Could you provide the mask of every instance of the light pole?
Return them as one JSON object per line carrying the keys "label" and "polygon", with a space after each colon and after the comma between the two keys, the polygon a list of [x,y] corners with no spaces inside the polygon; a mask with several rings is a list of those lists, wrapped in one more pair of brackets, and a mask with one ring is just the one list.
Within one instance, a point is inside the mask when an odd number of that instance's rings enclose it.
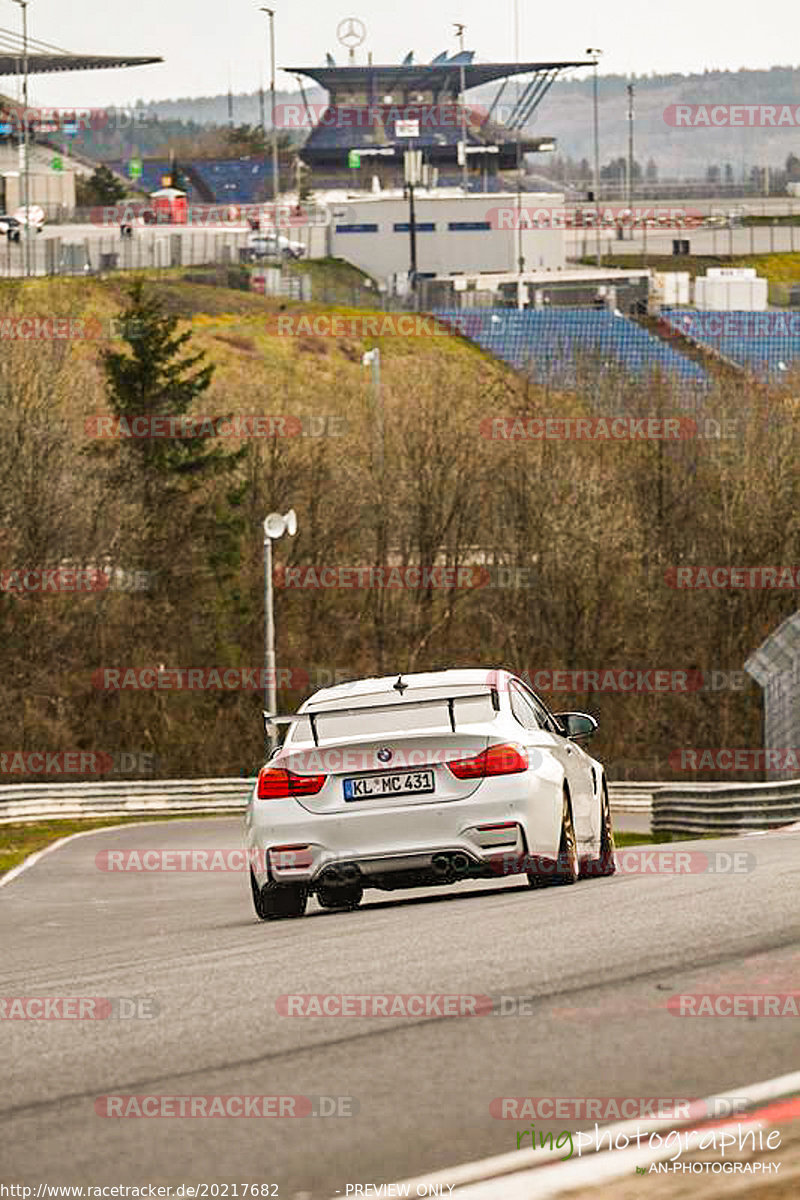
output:
{"label": "light pole", "polygon": [[362,354],[362,366],[371,366],[374,409],[374,461],[377,467],[377,473],[382,486],[384,467],[384,418],[381,385],[381,368],[380,351],[377,347]]}
{"label": "light pole", "polygon": [[628,148],[628,192],[627,201],[629,208],[632,204],[634,185],[633,175],[634,167],[634,84],[627,84],[628,102],[629,141]]}
{"label": "light pole", "polygon": [[594,56],[593,105],[594,129],[594,201],[598,209],[598,219],[596,223],[596,250],[597,266],[601,264],[602,259],[599,214],[600,188],[599,143],[598,81],[598,68],[599,58],[602,54],[602,50],[597,48],[587,48],[586,53]]}
{"label": "light pole", "polygon": [[25,272],[26,277],[30,276],[30,204],[29,181],[28,106],[28,57],[27,12],[28,0],[13,0],[22,8],[23,34],[23,202],[25,217],[23,234],[24,238],[24,250]]}
{"label": "light pole", "polygon": [[279,182],[278,150],[276,120],[275,67],[275,53],[274,22],[275,10],[262,6],[260,10],[267,13],[269,20],[270,54],[271,74],[270,87],[272,136],[273,202],[276,208],[274,221],[277,229],[277,202],[280,189]]}
{"label": "light pole", "polygon": [[[465,73],[463,59],[460,65],[460,82],[461,136],[463,160],[462,167],[462,188],[466,196],[468,192],[467,134],[466,125],[465,96]],[[464,46],[464,32],[466,25],[459,23],[453,23],[459,40],[460,52],[463,56]]]}
{"label": "light pole", "polygon": [[271,513],[264,519],[264,580],[265,602],[265,678],[264,682],[265,710],[269,716],[276,716],[277,697],[275,656],[275,641],[272,569],[272,541],[281,538],[285,532],[294,537],[297,529],[296,512],[292,508],[285,514]]}

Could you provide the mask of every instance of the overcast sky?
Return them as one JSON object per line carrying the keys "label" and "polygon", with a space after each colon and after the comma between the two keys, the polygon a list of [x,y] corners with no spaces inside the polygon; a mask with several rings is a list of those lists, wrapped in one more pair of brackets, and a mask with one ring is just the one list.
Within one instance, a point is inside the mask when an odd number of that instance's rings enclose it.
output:
{"label": "overcast sky", "polygon": [[[234,91],[254,91],[269,74],[266,16],[254,0],[125,0],[32,0],[28,10],[30,36],[76,52],[160,54],[166,62],[148,67],[31,77],[31,102],[52,105],[128,104],[137,98],[162,99],[226,92],[230,81]],[[672,0],[662,6],[652,3],[604,4],[591,0],[544,4],[519,1],[519,52],[523,59],[582,58],[588,45],[604,49],[601,70],[612,73],[693,72],[709,68],[731,69],[797,65],[800,54],[800,8],[795,0],[760,0],[758,6],[725,0]],[[340,64],[346,61],[347,51],[337,43],[336,25],[344,16],[358,16],[368,27],[359,62],[370,49],[375,62],[399,62],[410,49],[424,63],[444,49],[457,50],[452,22],[466,22],[465,44],[483,61],[514,59],[515,42],[514,0],[407,0],[399,5],[389,0],[313,0],[273,0],[278,63],[287,67],[320,64],[329,50]],[[9,0],[3,4],[3,28],[20,30],[21,9]],[[279,72],[276,86],[294,89],[294,79]],[[0,89],[14,95],[14,80],[0,81]]]}

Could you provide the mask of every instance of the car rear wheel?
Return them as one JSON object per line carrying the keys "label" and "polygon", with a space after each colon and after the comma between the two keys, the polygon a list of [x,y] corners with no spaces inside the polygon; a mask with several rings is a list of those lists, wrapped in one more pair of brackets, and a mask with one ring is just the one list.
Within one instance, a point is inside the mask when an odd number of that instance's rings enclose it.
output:
{"label": "car rear wheel", "polygon": [[554,884],[567,885],[575,884],[579,877],[579,862],[574,827],[568,795],[565,791],[563,802],[562,828],[561,839],[556,867],[553,878]]}
{"label": "car rear wheel", "polygon": [[329,909],[356,909],[363,898],[363,887],[359,884],[355,885],[320,887],[317,892],[317,899],[321,907]]}
{"label": "car rear wheel", "polygon": [[610,804],[607,786],[604,779],[602,792],[601,811],[601,833],[599,857],[588,862],[586,876],[599,877],[614,875],[616,869],[615,860],[615,848],[613,830],[610,815]]}
{"label": "car rear wheel", "polygon": [[303,916],[308,901],[308,890],[300,885],[267,883],[263,887],[259,886],[251,869],[250,878],[254,908],[260,920],[270,920]]}
{"label": "car rear wheel", "polygon": [[574,884],[579,879],[579,860],[568,792],[564,790],[563,797],[561,837],[557,859],[547,871],[527,872],[530,887],[541,887],[550,883],[562,885]]}

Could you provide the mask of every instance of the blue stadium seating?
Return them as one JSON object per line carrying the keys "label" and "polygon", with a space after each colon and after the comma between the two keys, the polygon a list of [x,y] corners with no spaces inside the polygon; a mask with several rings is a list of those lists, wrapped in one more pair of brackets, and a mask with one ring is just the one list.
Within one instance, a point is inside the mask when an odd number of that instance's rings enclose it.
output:
{"label": "blue stadium seating", "polygon": [[[179,164],[197,174],[213,195],[214,203],[253,203],[267,198],[271,194],[272,160],[259,157],[225,160],[194,160]],[[142,175],[137,186],[149,193],[163,187],[162,179],[170,174],[170,164],[168,159],[158,160],[142,160]],[[190,202],[199,202],[201,198],[188,179],[187,190]],[[109,165],[121,174],[125,174],[127,163],[115,162]]]}
{"label": "blue stadium seating", "polygon": [[570,386],[576,383],[583,359],[588,370],[612,371],[621,369],[635,376],[646,376],[657,370],[685,385],[707,387],[711,382],[702,368],[628,318],[606,310],[569,308],[527,309],[495,308],[488,309],[437,310],[437,316],[459,322],[458,331],[515,368],[526,371],[538,382]]}
{"label": "blue stadium seating", "polygon": [[748,370],[762,380],[779,377],[800,360],[800,313],[796,310],[771,310],[761,313],[741,311],[717,312],[666,308],[661,310],[661,317],[673,328]]}

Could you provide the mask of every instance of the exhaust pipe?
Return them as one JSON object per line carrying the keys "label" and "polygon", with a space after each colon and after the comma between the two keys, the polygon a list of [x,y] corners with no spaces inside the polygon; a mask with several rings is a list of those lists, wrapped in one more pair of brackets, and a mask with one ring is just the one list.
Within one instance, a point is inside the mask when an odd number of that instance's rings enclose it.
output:
{"label": "exhaust pipe", "polygon": [[326,868],[323,874],[324,882],[337,883],[342,881],[342,871],[340,867],[334,864]]}
{"label": "exhaust pipe", "polygon": [[432,857],[431,864],[433,869],[437,874],[444,875],[450,871],[451,867],[451,862],[449,857],[444,854],[438,854]]}
{"label": "exhaust pipe", "polygon": [[341,867],[341,877],[343,882],[348,883],[354,883],[358,881],[360,877],[360,871],[358,867],[353,864],[346,864]]}
{"label": "exhaust pipe", "polygon": [[453,870],[458,873],[461,874],[467,871],[469,867],[469,859],[465,853],[457,852],[452,855],[451,862]]}

